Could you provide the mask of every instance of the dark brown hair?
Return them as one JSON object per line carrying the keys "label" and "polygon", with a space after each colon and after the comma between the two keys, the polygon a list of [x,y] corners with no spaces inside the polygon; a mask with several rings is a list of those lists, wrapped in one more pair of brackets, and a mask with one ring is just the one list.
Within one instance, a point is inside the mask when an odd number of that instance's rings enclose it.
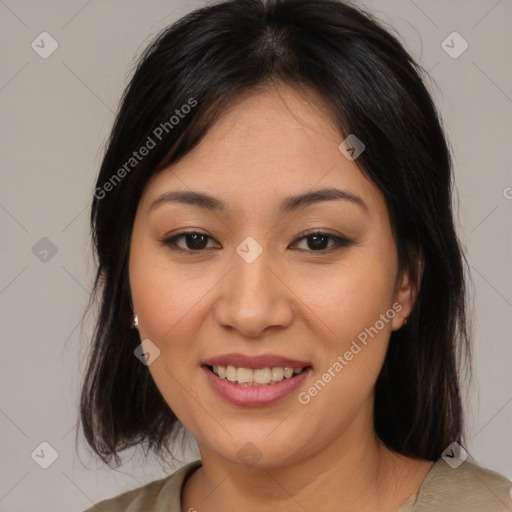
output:
{"label": "dark brown hair", "polygon": [[[91,226],[97,264],[94,291],[88,309],[100,293],[100,308],[81,394],[80,416],[87,443],[108,465],[123,449],[140,444],[162,456],[179,430],[180,423],[159,392],[147,368],[133,354],[141,341],[137,330],[129,328],[132,316],[128,274],[130,240],[137,206],[149,178],[193,149],[223,111],[240,95],[260,86],[276,83],[312,88],[329,105],[343,138],[353,132],[367,147],[355,162],[384,194],[395,234],[400,268],[415,269],[421,253],[424,269],[419,294],[406,326],[391,335],[388,352],[375,389],[375,431],[384,444],[400,453],[434,461],[453,440],[462,443],[463,420],[459,383],[460,354],[469,356],[463,257],[455,231],[451,207],[452,179],[451,158],[438,113],[423,82],[424,73],[393,35],[370,15],[344,2],[332,0],[238,0],[216,3],[192,12],[164,30],[145,51],[124,94],[101,166],[92,203]],[[158,143],[135,165],[126,166],[134,152],[147,143],[149,136]],[[170,119],[177,109],[194,104],[175,125]]]}

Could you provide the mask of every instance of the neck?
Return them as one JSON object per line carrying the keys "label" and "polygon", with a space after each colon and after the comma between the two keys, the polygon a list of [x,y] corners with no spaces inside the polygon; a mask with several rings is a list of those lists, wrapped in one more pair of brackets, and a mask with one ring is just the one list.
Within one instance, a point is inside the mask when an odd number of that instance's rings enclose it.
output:
{"label": "neck", "polygon": [[391,451],[382,444],[373,433],[373,429],[364,430],[354,424],[353,428],[347,430],[342,438],[337,439],[320,450],[313,450],[312,454],[285,465],[247,468],[224,459],[200,444],[200,449],[203,466],[188,479],[182,495],[182,510],[193,508],[202,512],[217,510],[272,511],[282,508],[292,510],[317,510],[342,512],[379,510],[384,512],[397,510],[418,487],[432,466],[431,462],[408,459]]}

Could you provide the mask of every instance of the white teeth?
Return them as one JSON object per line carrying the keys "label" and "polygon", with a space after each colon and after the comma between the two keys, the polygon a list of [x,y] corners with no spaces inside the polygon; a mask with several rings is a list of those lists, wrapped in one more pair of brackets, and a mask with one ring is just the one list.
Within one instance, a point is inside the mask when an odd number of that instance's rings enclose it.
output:
{"label": "white teeth", "polygon": [[302,372],[304,368],[298,367],[277,367],[256,369],[238,368],[230,365],[226,367],[218,365],[212,367],[214,373],[223,379],[242,385],[250,385],[254,386],[263,385],[271,385],[281,381],[284,379],[288,379]]}
{"label": "white teeth", "polygon": [[254,371],[251,369],[242,368],[238,368],[237,371],[237,379],[238,383],[249,383],[253,382],[254,378]]}
{"label": "white teeth", "polygon": [[233,366],[227,366],[226,371],[226,379],[230,381],[235,382],[237,379],[237,371],[235,367]]}
{"label": "white teeth", "polygon": [[258,384],[267,384],[271,382],[272,378],[272,374],[270,368],[264,368],[262,369],[258,369],[254,370],[254,382]]}
{"label": "white teeth", "polygon": [[271,371],[272,373],[272,380],[276,382],[282,381],[284,377],[284,369],[281,367],[273,367]]}

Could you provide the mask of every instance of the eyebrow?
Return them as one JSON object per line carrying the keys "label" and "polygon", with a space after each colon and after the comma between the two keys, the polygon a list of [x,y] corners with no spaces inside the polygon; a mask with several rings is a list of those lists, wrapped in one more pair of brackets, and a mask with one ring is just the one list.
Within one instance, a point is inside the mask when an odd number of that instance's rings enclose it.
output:
{"label": "eyebrow", "polygon": [[[353,193],[335,188],[324,188],[285,198],[280,205],[280,213],[283,215],[302,209],[308,206],[322,201],[345,200],[357,205],[366,213],[369,213],[369,209],[363,199]],[[169,191],[157,197],[151,204],[148,210],[148,214],[155,209],[165,203],[178,203],[191,205],[215,212],[221,212],[226,209],[225,204],[218,199],[205,193],[190,191]]]}

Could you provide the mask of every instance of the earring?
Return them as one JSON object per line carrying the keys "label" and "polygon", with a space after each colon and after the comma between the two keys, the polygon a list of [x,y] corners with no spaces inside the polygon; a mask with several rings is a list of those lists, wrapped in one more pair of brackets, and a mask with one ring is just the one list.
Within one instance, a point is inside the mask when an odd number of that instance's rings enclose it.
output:
{"label": "earring", "polygon": [[407,323],[407,321],[408,315],[404,315],[404,321],[402,325],[402,327],[406,325]]}
{"label": "earring", "polygon": [[133,318],[132,325],[132,327],[137,328],[138,328],[139,323],[138,322],[138,316],[135,314]]}

